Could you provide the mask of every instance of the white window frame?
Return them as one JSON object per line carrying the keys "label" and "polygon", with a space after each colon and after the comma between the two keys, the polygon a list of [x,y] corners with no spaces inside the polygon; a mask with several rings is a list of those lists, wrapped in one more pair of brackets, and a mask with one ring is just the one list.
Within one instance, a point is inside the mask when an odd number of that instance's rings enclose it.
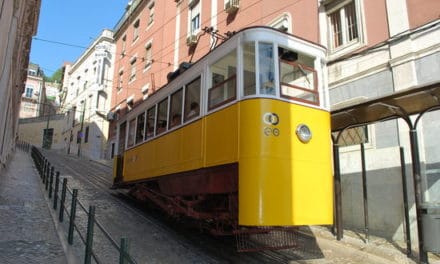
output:
{"label": "white window frame", "polygon": [[[365,45],[365,39],[364,20],[362,0],[342,0],[340,1],[327,1],[323,4],[326,4],[326,11],[327,33],[327,43],[330,53],[330,59],[346,54],[355,50]],[[348,26],[346,22],[346,16],[344,7],[351,3],[355,4],[354,5],[355,12],[356,18],[356,22],[357,38],[352,40],[348,40]],[[338,46],[334,48],[334,36],[332,28],[331,19],[331,15],[335,13],[335,12],[339,12],[340,16],[340,20],[342,31],[342,43]]]}
{"label": "white window frame", "polygon": [[152,53],[152,39],[145,44],[145,48],[144,67],[144,72],[151,68],[152,62],[153,64]]}
{"label": "white window frame", "polygon": [[154,9],[155,3],[153,0],[148,6],[149,13],[148,16],[148,21],[147,23],[149,28],[153,23],[154,21],[154,13],[155,15]]}
{"label": "white window frame", "polygon": [[136,80],[136,72],[137,54],[135,56],[134,55],[130,61],[130,71],[129,82],[127,83],[130,83]]}
{"label": "white window frame", "polygon": [[133,43],[135,43],[139,38],[139,33],[140,23],[140,19],[137,19],[133,25]]}
{"label": "white window frame", "polygon": [[120,39],[122,40],[121,49],[121,57],[125,56],[126,54],[125,55],[126,49],[126,44],[127,36],[125,35]]}
{"label": "white window frame", "polygon": [[[34,93],[34,86],[32,85],[27,85],[25,91],[25,97],[28,98],[32,98]],[[28,93],[29,89],[30,91],[28,95]]]}
{"label": "white window frame", "polygon": [[274,28],[280,30],[283,28],[287,29],[283,32],[292,33],[293,29],[292,28],[292,22],[291,16],[288,12],[284,13],[280,16],[275,19],[271,22],[270,21],[269,26]]}
{"label": "white window frame", "polygon": [[[191,4],[188,9],[189,10],[188,15],[188,35],[197,35],[201,30],[201,23],[202,19],[201,14],[201,1],[199,0],[193,0],[192,6]],[[193,29],[192,24],[194,18],[197,17],[198,14],[198,19],[199,23],[198,24],[198,28]]]}

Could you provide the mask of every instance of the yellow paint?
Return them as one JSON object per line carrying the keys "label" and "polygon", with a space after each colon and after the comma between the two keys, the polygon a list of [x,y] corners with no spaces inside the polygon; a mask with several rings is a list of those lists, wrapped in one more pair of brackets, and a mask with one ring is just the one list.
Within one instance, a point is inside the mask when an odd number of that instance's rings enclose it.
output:
{"label": "yellow paint", "polygon": [[[127,151],[124,155],[124,181],[128,182],[207,167],[238,162],[239,166],[239,225],[296,225],[331,224],[333,217],[333,193],[330,130],[330,114],[325,111],[270,99],[249,99],[238,103],[200,119],[190,124]],[[295,133],[297,124],[308,124],[313,134],[311,141],[305,144],[299,141]],[[276,117],[267,117],[273,113],[278,116],[279,123],[275,125]]]}
{"label": "yellow paint", "polygon": [[[241,116],[239,171],[239,225],[294,225],[331,224],[333,217],[332,211],[333,205],[333,198],[330,129],[330,116],[328,112],[320,110],[282,102],[277,100],[262,99],[242,101],[240,108]],[[294,133],[298,124],[306,124],[310,127],[313,136],[309,143],[302,143]],[[268,113],[275,113],[279,120],[279,124],[271,124],[262,118]],[[277,128],[279,133],[273,133]]]}
{"label": "yellow paint", "polygon": [[238,117],[238,108],[239,104],[236,104],[206,117],[206,156],[205,165],[206,167],[237,162],[238,156],[238,126],[239,122]]}
{"label": "yellow paint", "polygon": [[201,119],[188,125],[171,132],[151,141],[149,141],[125,152],[124,155],[124,166],[123,179],[127,182],[150,178],[173,173],[197,169],[203,167],[203,140],[201,140],[204,136],[203,120]]}

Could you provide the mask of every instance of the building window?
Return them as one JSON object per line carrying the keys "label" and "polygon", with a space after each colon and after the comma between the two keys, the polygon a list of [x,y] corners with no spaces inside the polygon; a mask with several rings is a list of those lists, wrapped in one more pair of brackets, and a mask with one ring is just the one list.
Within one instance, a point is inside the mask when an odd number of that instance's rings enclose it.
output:
{"label": "building window", "polygon": [[129,81],[130,82],[134,81],[136,77],[136,57],[132,57],[135,58],[130,61],[131,67]]}
{"label": "building window", "polygon": [[[337,145],[343,147],[357,145],[365,143],[370,143],[369,133],[368,128],[367,126],[362,126],[358,127],[346,129],[345,129],[339,137],[338,140]],[[335,132],[334,134],[335,138],[339,134]]]}
{"label": "building window", "polygon": [[121,71],[123,70],[119,71],[118,80],[117,88],[117,92],[120,92],[122,90],[123,84],[123,71]]}
{"label": "building window", "polygon": [[154,5],[155,5],[154,1],[150,3],[148,7],[149,11],[148,26],[150,26],[154,21]]}
{"label": "building window", "polygon": [[190,35],[195,35],[200,31],[201,11],[201,6],[200,1],[196,0],[192,0],[191,2],[190,0],[189,13],[189,31]]}
{"label": "building window", "polygon": [[145,53],[144,60],[145,62],[144,69],[146,69],[150,67],[152,63],[152,43],[151,41],[147,43],[145,47]]}
{"label": "building window", "polygon": [[122,45],[121,52],[121,56],[125,56],[126,48],[126,36],[125,34],[122,38]]}
{"label": "building window", "polygon": [[356,43],[358,43],[361,41],[360,36],[360,15],[357,10],[357,5],[358,1],[354,0],[339,1],[332,2],[326,6],[328,20],[329,30],[329,46],[332,51],[338,50]]}
{"label": "building window", "polygon": [[33,76],[37,76],[37,71],[33,69],[29,69],[28,71],[28,75]]}
{"label": "building window", "polygon": [[72,121],[72,127],[76,126],[75,125],[76,113],[77,108],[75,105],[72,109],[73,116]]}
{"label": "building window", "polygon": [[26,86],[25,97],[29,98],[32,98],[33,94],[33,88],[32,86],[28,86],[27,88]]}
{"label": "building window", "polygon": [[84,143],[88,143],[89,131],[89,127],[88,125],[85,129]]}
{"label": "building window", "polygon": [[134,42],[138,39],[139,35],[139,29],[140,21],[139,19],[137,20],[136,21],[133,26],[134,30],[133,28],[133,42]]}
{"label": "building window", "polygon": [[286,13],[279,17],[270,23],[269,26],[270,26],[283,32],[287,32],[290,33],[292,32],[291,25],[291,19],[289,14],[287,13]]}

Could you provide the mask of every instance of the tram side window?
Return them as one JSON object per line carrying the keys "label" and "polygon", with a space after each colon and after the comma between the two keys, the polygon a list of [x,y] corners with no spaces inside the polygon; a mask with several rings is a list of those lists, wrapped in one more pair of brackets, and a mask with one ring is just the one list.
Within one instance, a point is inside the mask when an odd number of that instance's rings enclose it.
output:
{"label": "tram side window", "polygon": [[275,95],[274,68],[274,58],[273,43],[259,43],[258,47],[259,57],[259,69],[260,75],[259,73],[260,94],[271,95]]}
{"label": "tram side window", "polygon": [[123,154],[123,153],[125,150],[125,146],[126,128],[126,122],[124,122],[120,125],[119,130],[119,135],[118,150],[118,154]]}
{"label": "tram side window", "polygon": [[147,114],[146,131],[146,139],[152,138],[154,135],[154,129],[156,113],[156,106],[154,106],[147,110]]}
{"label": "tram side window", "polygon": [[308,57],[303,55],[299,55],[292,51],[286,49],[280,48],[280,79],[281,95],[286,98],[299,100],[314,104],[318,104],[319,100],[317,88],[317,78],[315,69],[313,67],[313,58]]}
{"label": "tram side window", "polygon": [[234,50],[228,54],[224,57],[210,66],[211,79],[210,86],[211,87],[208,91],[208,109],[211,110],[215,108],[231,101],[235,100],[236,96],[236,50]]}
{"label": "tram side window", "polygon": [[156,122],[156,135],[158,135],[166,131],[167,127],[167,120],[168,102],[168,98],[163,99],[158,105],[158,112]]}
{"label": "tram side window", "polygon": [[198,78],[194,80],[190,83],[186,85],[185,94],[185,106],[184,110],[185,116],[185,121],[188,121],[200,115],[200,95],[201,83],[201,79],[199,76]]}
{"label": "tram side window", "polygon": [[144,139],[145,129],[144,131],[145,125],[145,112],[139,115],[138,114],[137,121],[136,138],[135,142],[136,144],[141,143]]}
{"label": "tram side window", "polygon": [[250,42],[243,45],[243,60],[244,66],[243,64],[244,76],[244,86],[243,84],[244,92],[244,96],[253,95],[256,93],[256,87],[255,64],[255,44],[254,42]]}
{"label": "tram side window", "polygon": [[182,104],[183,94],[183,90],[182,88],[177,91],[171,95],[170,110],[170,119],[169,126],[170,130],[172,128],[180,125],[182,121]]}
{"label": "tram side window", "polygon": [[128,147],[132,147],[134,144],[135,137],[136,123],[136,119],[133,119],[129,121],[128,133],[127,146]]}

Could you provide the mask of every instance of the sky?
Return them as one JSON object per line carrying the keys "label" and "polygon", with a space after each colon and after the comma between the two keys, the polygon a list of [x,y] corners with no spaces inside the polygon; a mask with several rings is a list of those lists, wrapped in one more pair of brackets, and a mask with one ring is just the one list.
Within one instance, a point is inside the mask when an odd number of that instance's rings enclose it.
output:
{"label": "sky", "polygon": [[37,33],[33,38],[31,47],[30,62],[40,65],[46,75],[50,76],[66,62],[75,62],[82,54],[86,49],[101,33],[103,29],[113,29],[116,24],[122,16],[129,0],[42,0]]}

